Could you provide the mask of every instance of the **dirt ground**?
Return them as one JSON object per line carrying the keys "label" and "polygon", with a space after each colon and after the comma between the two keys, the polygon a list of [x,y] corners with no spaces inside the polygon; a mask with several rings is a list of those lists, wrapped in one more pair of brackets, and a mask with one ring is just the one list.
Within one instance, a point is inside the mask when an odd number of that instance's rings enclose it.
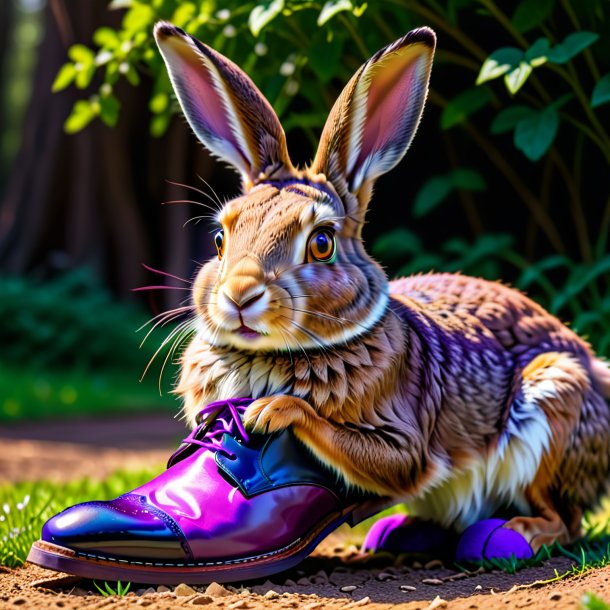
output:
{"label": "dirt ground", "polygon": [[[88,610],[147,607],[153,610],[199,606],[231,610],[300,608],[307,610],[350,608],[424,610],[443,608],[454,610],[493,610],[501,608],[578,609],[584,594],[589,591],[610,602],[610,567],[547,584],[543,582],[567,571],[571,566],[567,558],[553,558],[544,565],[511,575],[497,571],[466,574],[456,572],[439,561],[395,565],[395,558],[389,555],[361,556],[356,547],[346,545],[345,530],[340,530],[323,542],[313,555],[295,569],[267,580],[234,584],[238,588],[216,585],[191,588],[185,585],[157,590],[134,584],[126,597],[102,597],[90,581],[59,574],[29,565],[16,570],[0,569],[0,608]],[[168,416],[162,416],[163,422],[127,420],[63,422],[55,426],[33,425],[0,429],[0,481],[48,478],[64,479],[88,475],[103,476],[119,467],[135,467],[162,463],[185,430],[179,422],[168,423]]]}

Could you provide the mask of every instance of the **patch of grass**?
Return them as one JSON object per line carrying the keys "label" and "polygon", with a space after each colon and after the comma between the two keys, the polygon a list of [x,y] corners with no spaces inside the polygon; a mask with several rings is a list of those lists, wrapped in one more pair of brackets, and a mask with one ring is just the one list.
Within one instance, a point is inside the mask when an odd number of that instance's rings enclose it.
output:
{"label": "patch of grass", "polygon": [[71,505],[86,501],[111,499],[145,483],[162,470],[162,466],[136,471],[119,471],[100,481],[93,480],[88,478],[66,483],[48,482],[49,481],[27,482],[0,486],[0,565],[10,567],[19,567],[24,563],[32,543],[39,539],[42,526],[47,519]]}
{"label": "patch of grass", "polygon": [[101,414],[161,410],[176,412],[178,408],[175,397],[166,394],[161,397],[156,381],[152,376],[140,383],[136,372],[123,372],[112,370],[91,371],[47,370],[25,370],[5,366],[0,362],[0,423],[23,420],[35,420],[52,417],[92,414]]}
{"label": "patch of grass", "polygon": [[583,596],[581,600],[581,610],[610,610],[610,605],[608,604],[591,592],[586,592]]}
{"label": "patch of grass", "polygon": [[100,587],[94,580],[93,583],[102,596],[106,597],[115,595],[121,597],[126,595],[129,591],[132,583],[128,581],[126,585],[122,585],[120,579],[117,583],[116,589],[113,588],[106,580],[104,584],[104,588]]}

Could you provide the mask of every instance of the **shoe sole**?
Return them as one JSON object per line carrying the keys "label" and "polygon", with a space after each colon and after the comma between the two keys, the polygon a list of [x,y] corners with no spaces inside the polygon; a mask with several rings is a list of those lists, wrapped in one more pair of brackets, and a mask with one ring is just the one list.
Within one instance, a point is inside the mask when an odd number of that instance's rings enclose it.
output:
{"label": "shoe sole", "polygon": [[384,499],[363,504],[339,515],[334,515],[326,519],[306,537],[300,538],[281,549],[256,556],[220,561],[182,563],[138,561],[131,559],[115,558],[68,548],[41,540],[34,543],[27,558],[29,562],[44,568],[92,579],[162,585],[176,585],[182,583],[196,584],[223,583],[259,579],[294,567],[309,555],[323,539],[342,524],[346,522],[352,526],[395,504]]}

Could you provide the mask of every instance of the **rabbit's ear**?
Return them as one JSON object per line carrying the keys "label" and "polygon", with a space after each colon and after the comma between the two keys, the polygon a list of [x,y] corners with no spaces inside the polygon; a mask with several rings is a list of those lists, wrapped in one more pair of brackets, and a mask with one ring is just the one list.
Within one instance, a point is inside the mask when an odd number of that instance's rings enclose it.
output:
{"label": "rabbit's ear", "polygon": [[160,22],[155,25],[155,38],[167,66],[172,84],[186,118],[200,141],[213,153],[239,170],[242,175],[246,189],[263,178],[280,178],[293,169],[288,155],[285,136],[278,118],[269,103],[247,75],[231,61],[178,28],[166,22]]}
{"label": "rabbit's ear", "polygon": [[418,125],[426,99],[436,37],[432,30],[424,27],[410,32],[402,38],[378,52],[361,67],[345,88],[332,109],[323,131],[319,148],[310,170],[322,173],[339,188],[346,188],[361,199],[361,205],[366,205],[370,196],[370,189],[375,179],[395,166],[404,155],[410,144]]}

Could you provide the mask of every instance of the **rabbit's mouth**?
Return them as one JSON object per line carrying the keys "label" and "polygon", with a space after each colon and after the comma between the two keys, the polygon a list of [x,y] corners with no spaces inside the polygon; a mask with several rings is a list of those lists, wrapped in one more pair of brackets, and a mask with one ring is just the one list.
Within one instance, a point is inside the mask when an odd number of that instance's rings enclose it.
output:
{"label": "rabbit's mouth", "polygon": [[248,339],[255,339],[265,335],[263,333],[251,328],[247,326],[242,323],[242,325],[233,331],[241,337]]}

